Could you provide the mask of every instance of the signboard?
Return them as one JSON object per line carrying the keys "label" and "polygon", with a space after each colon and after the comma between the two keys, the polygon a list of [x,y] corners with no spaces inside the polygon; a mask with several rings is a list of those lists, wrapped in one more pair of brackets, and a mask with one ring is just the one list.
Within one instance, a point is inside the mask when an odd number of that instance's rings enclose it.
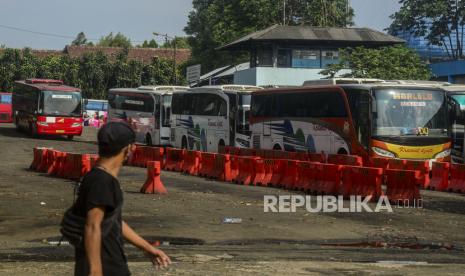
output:
{"label": "signboard", "polygon": [[187,67],[186,77],[188,82],[191,83],[200,80],[201,72],[201,66],[202,65],[199,64],[195,65]]}

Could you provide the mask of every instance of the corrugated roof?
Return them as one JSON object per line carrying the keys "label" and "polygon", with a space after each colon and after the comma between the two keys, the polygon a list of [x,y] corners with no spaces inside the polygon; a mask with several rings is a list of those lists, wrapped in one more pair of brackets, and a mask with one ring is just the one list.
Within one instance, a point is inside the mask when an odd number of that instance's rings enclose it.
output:
{"label": "corrugated roof", "polygon": [[383,44],[388,45],[404,43],[405,41],[399,38],[389,35],[385,33],[367,28],[348,28],[326,27],[298,26],[290,26],[274,25],[269,28],[252,33],[230,43],[220,47],[217,49],[232,49],[237,48],[251,42],[268,41],[280,41],[278,40],[305,42],[305,41],[322,42],[350,42],[372,44]]}

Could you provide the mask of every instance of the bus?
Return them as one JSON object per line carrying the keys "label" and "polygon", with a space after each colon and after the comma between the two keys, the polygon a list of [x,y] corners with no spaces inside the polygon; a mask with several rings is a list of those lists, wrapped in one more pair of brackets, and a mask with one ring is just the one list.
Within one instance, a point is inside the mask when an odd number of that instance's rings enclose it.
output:
{"label": "bus", "polygon": [[75,136],[81,136],[83,124],[82,117],[82,100],[81,91],[77,88],[64,85],[62,81],[58,80],[44,79],[28,79],[24,81],[16,81],[14,84],[14,91],[12,99],[12,107],[15,125],[18,129],[27,131],[32,135],[65,135],[70,141]]}
{"label": "bus", "polygon": [[171,101],[172,95],[174,91],[185,90],[189,87],[177,86],[142,86],[138,88],[120,88],[110,89],[108,93],[108,105],[109,103],[108,118],[109,121],[125,121],[132,127],[136,134],[136,142],[145,144],[150,146],[154,145],[165,146],[170,146],[170,127]]}
{"label": "bus", "polygon": [[386,81],[380,79],[358,78],[328,78],[326,79],[322,79],[308,80],[303,83],[303,86],[327,85],[349,84],[361,84],[378,83],[382,83]]}
{"label": "bus", "polygon": [[174,147],[192,150],[196,150],[214,152],[218,152],[219,146],[233,146],[246,148],[250,147],[250,140],[249,119],[251,92],[262,88],[255,86],[233,85],[224,85],[220,86],[207,86],[196,88],[192,88],[186,91],[177,92],[173,94],[171,124],[171,141]]}
{"label": "bus", "polygon": [[430,86],[387,84],[355,84],[305,87],[289,89],[275,89],[252,92],[250,125],[253,148],[293,151],[323,152],[327,154],[349,154],[360,155],[366,160],[373,157],[450,161],[451,145],[451,132],[450,121],[451,113],[457,113],[457,105],[447,97],[443,88]]}
{"label": "bus", "polygon": [[9,123],[13,122],[12,115],[12,93],[0,92],[0,123]]}
{"label": "bus", "polygon": [[460,113],[453,118],[452,127],[452,144],[453,142],[452,151],[452,161],[455,163],[465,163],[465,128],[465,85],[446,85],[442,87],[447,93],[448,97],[456,102],[460,107]]}

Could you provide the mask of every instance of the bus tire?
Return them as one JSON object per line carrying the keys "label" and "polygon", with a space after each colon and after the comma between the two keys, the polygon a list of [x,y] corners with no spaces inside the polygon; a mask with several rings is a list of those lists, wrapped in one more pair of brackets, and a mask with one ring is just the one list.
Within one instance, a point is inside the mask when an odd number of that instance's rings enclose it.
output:
{"label": "bus tire", "polygon": [[37,138],[37,130],[33,125],[32,123],[29,123],[28,131],[29,131],[30,136],[35,138],[36,136]]}
{"label": "bus tire", "polygon": [[181,149],[187,149],[187,139],[184,135],[182,138]]}
{"label": "bus tire", "polygon": [[146,134],[146,142],[147,146],[151,146],[149,147],[153,146],[153,144],[152,139],[150,134]]}
{"label": "bus tire", "polygon": [[282,150],[281,146],[279,144],[275,144],[273,147],[273,150]]}
{"label": "bus tire", "polygon": [[342,148],[340,148],[337,152],[337,154],[347,155],[348,153],[346,149]]}
{"label": "bus tire", "polygon": [[72,141],[74,139],[74,135],[67,135],[67,137],[66,137],[68,141]]}
{"label": "bus tire", "polygon": [[16,115],[15,118],[15,126],[18,131],[21,131],[21,129],[18,117]]}
{"label": "bus tire", "polygon": [[220,139],[219,143],[218,144],[218,150],[220,147],[224,147],[225,145],[225,143],[223,139]]}

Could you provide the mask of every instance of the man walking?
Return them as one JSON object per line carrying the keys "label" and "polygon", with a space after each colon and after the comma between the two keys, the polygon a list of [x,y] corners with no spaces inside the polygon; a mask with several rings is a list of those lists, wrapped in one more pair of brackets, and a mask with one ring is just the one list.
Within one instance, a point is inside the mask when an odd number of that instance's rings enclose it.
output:
{"label": "man walking", "polygon": [[99,159],[96,165],[83,179],[78,192],[78,197],[73,209],[74,214],[86,218],[83,237],[84,245],[76,248],[75,275],[130,275],[124,250],[123,238],[149,255],[154,265],[163,268],[167,267],[171,262],[170,258],[162,251],[155,248],[142,238],[127,224],[122,220],[121,209],[123,202],[123,194],[117,179],[121,167],[132,151],[135,140],[135,133],[127,124],[119,122],[111,122],[104,125],[98,132]]}

